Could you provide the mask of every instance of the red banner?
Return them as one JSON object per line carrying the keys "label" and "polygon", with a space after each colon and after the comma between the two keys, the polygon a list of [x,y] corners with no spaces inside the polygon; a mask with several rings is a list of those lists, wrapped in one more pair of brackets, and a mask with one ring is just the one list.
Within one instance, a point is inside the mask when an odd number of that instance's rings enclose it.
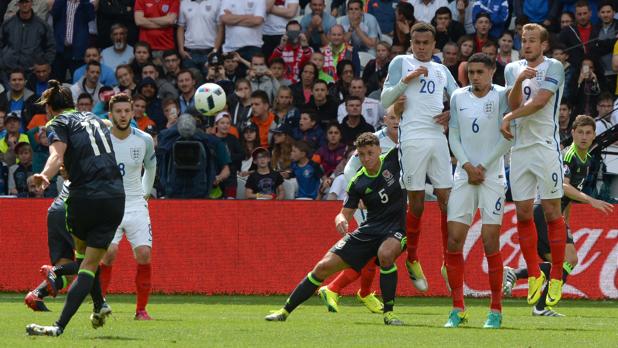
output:
{"label": "red banner", "polygon": [[[333,221],[341,206],[340,202],[273,201],[235,201],[161,200],[150,202],[153,236],[153,291],[167,293],[242,294],[282,294],[290,292],[338,238]],[[0,243],[3,247],[0,259],[6,271],[0,273],[0,291],[27,291],[41,282],[38,270],[41,265],[49,262],[47,244],[46,211],[51,201],[32,199],[0,199]],[[573,210],[570,223],[578,249],[579,264],[573,271],[564,290],[568,296],[596,299],[618,298],[618,210],[611,216],[606,216],[585,205],[579,205]],[[430,285],[426,296],[444,296],[448,295],[439,271],[442,263],[438,208],[435,203],[427,203],[422,222],[419,252],[419,256]],[[484,257],[478,218],[471,228],[465,246],[466,271],[465,278],[467,294],[475,296],[488,295],[487,267]],[[110,292],[134,293],[135,262],[128,243],[123,241],[114,267]],[[515,212],[513,205],[507,205],[501,237],[504,263],[516,268],[524,263],[517,241]],[[415,291],[407,278],[403,256],[399,261],[399,279],[398,294],[403,296],[422,295]],[[525,295],[525,285],[523,281],[514,292],[517,296]],[[343,293],[350,294],[355,293],[359,283],[354,283]],[[379,274],[374,283],[377,290]]]}

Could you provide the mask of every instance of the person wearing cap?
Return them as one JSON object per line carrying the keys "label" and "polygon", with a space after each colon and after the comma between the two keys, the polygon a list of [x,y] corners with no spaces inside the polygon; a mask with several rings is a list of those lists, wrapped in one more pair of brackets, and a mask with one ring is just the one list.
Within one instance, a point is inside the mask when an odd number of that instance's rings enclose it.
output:
{"label": "person wearing cap", "polygon": [[214,51],[219,51],[223,42],[224,30],[223,23],[219,21],[218,15],[222,0],[208,1],[200,1],[182,0],[180,4],[180,11],[177,26],[176,36],[178,44],[178,51],[182,59],[182,64],[184,68],[192,68],[197,69],[205,73],[204,68],[209,54]]}
{"label": "person wearing cap", "polygon": [[20,142],[15,145],[15,153],[19,161],[15,164],[9,167],[8,186],[9,195],[16,195],[19,197],[27,197],[28,193],[28,189],[27,178],[33,174],[32,162],[33,154],[32,148],[28,142]]}
{"label": "person wearing cap", "polygon": [[156,124],[159,131],[166,128],[166,120],[163,114],[161,101],[157,94],[158,90],[157,87],[157,83],[151,77],[146,77],[141,80],[139,84],[137,89],[137,93],[142,95],[146,101],[146,113],[150,119],[152,119]]}
{"label": "person wearing cap", "polygon": [[4,124],[6,130],[6,134],[0,141],[0,160],[9,166],[14,164],[18,161],[16,157],[15,147],[18,143],[25,142],[29,143],[29,139],[27,135],[20,132],[20,117],[16,113],[12,112],[5,116]]}
{"label": "person wearing cap", "polygon": [[82,93],[87,93],[91,95],[95,104],[100,101],[99,98],[99,92],[103,85],[100,81],[101,67],[100,62],[92,61],[87,64],[86,74],[71,86],[71,90],[75,104],[77,101],[77,97]]}
{"label": "person wearing cap", "polygon": [[[224,142],[230,154],[231,163],[229,164],[230,170],[230,174],[228,178],[224,180],[222,184],[223,188],[223,193],[225,198],[236,198],[237,188],[237,178],[236,174],[240,169],[244,154],[238,138],[238,132],[236,128],[231,125],[231,119],[230,114],[226,111],[222,111],[216,115],[214,122],[215,128],[215,136]],[[234,136],[233,132],[237,133]]]}
{"label": "person wearing cap", "polygon": [[271,158],[270,153],[265,147],[257,147],[252,153],[252,158],[253,162],[256,166],[256,170],[249,175],[245,188],[245,193],[246,199],[270,200],[273,199],[282,200],[285,196],[283,185],[284,180],[280,173],[271,170],[270,163]]}
{"label": "person wearing cap", "polygon": [[208,62],[206,78],[206,82],[215,83],[219,85],[223,88],[227,95],[230,95],[234,90],[234,83],[229,80],[228,79],[225,73],[225,69],[223,65],[223,55],[219,52],[212,52],[208,57]]}

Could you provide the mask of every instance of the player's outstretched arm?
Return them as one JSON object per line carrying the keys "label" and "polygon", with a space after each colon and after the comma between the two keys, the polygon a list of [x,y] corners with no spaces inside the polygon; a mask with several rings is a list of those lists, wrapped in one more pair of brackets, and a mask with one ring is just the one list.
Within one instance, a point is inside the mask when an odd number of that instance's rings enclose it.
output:
{"label": "player's outstretched arm", "polygon": [[565,177],[564,180],[563,187],[565,195],[571,199],[578,201],[578,202],[590,204],[592,207],[602,212],[607,215],[613,212],[613,205],[604,201],[599,200],[591,197],[584,193],[578,190],[570,184],[570,179]]}
{"label": "player's outstretched arm", "polygon": [[63,163],[64,159],[64,154],[67,148],[67,144],[59,141],[54,141],[49,147],[49,152],[50,154],[43,170],[40,174],[34,174],[34,182],[36,186],[40,188],[45,189],[49,186],[50,182],[50,178],[53,178],[59,171]]}
{"label": "player's outstretched arm", "polygon": [[356,209],[346,208],[344,207],[336,217],[335,220],[335,226],[337,231],[343,236],[347,234],[348,232],[349,221],[353,218],[354,210]]}

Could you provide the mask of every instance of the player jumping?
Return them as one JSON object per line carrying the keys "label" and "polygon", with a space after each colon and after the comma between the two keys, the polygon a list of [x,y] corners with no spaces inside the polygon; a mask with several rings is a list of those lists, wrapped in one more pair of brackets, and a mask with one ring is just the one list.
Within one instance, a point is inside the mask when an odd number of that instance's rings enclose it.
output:
{"label": "player jumping", "polygon": [[[378,138],[373,133],[363,133],[356,139],[355,144],[363,167],[351,181],[347,190],[348,196],[341,211],[335,218],[336,228],[344,237],[336,243],[316,265],[312,271],[302,280],[289,297],[284,307],[266,316],[267,321],[284,321],[295,308],[312,296],[326,278],[333,274],[349,267],[353,268],[358,272],[377,255],[380,266],[380,286],[384,304],[384,324],[400,326],[404,323],[396,317],[393,310],[397,281],[397,269],[395,261],[402,251],[402,242],[405,236],[405,212],[406,206],[405,195],[399,184],[400,165],[397,150],[394,149],[382,156]],[[348,233],[348,224],[362,199],[367,211],[367,220],[353,232]]]}
{"label": "player jumping", "polygon": [[499,240],[503,214],[506,183],[503,157],[512,145],[500,135],[501,119],[509,107],[505,87],[491,84],[496,62],[482,52],[469,57],[467,68],[468,78],[472,86],[456,89],[451,98],[451,117],[449,125],[449,141],[453,152],[458,161],[454,177],[454,186],[449,199],[448,208],[448,249],[446,259],[446,264],[453,303],[453,308],[444,327],[456,327],[468,321],[464,301],[464,262],[463,249],[467,234],[477,209],[481,211],[482,226],[481,231],[488,268],[488,275],[491,292],[490,310],[484,328],[500,328],[502,320],[501,307],[503,267]]}
{"label": "player jumping", "polygon": [[[549,35],[545,28],[537,24],[528,24],[523,27],[522,40],[522,50],[524,59],[510,63],[505,67],[505,78],[509,92],[508,99],[511,112],[504,117],[501,130],[505,138],[515,140],[511,156],[510,174],[511,190],[516,207],[518,232],[520,247],[528,268],[528,293],[527,300],[529,304],[536,304],[540,298],[546,278],[540,269],[537,260],[537,237],[533,214],[533,202],[538,189],[547,223],[552,259],[552,268],[546,300],[546,305],[553,306],[559,302],[562,292],[562,266],[564,261],[566,238],[566,228],[559,204],[563,195],[563,174],[558,131],[558,108],[564,84],[564,68],[558,60],[544,57],[543,53],[547,47]],[[510,123],[515,120],[515,131],[511,134]]]}
{"label": "player jumping", "polygon": [[[571,132],[573,139],[573,144],[564,150],[563,160],[565,177],[563,185],[565,194],[562,199],[561,206],[565,221],[567,221],[565,259],[562,269],[562,279],[565,284],[568,276],[578,263],[577,253],[574,244],[574,240],[568,225],[572,203],[574,201],[588,204],[606,214],[613,212],[613,205],[591,197],[582,192],[590,171],[591,157],[588,151],[595,137],[596,124],[592,117],[579,114],[573,123]],[[542,205],[537,204],[534,208],[534,218],[538,239],[537,251],[540,258],[545,261],[539,265],[543,273],[548,277],[552,266],[552,260],[547,228]],[[504,270],[504,278],[503,289],[506,296],[510,295],[513,287],[518,279],[524,279],[528,277],[528,270],[524,268],[515,270],[507,266]],[[533,308],[532,314],[536,316],[545,316],[557,317],[564,316],[545,304],[548,288],[544,287],[540,299]]]}
{"label": "player jumping", "polygon": [[[420,233],[421,218],[424,208],[425,184],[427,175],[435,190],[441,212],[441,229],[443,256],[445,260],[447,237],[447,206],[449,193],[452,186],[452,173],[448,143],[444,133],[444,127],[448,122],[449,112],[443,112],[444,106],[443,102],[445,91],[450,95],[459,87],[448,69],[444,65],[431,61],[436,42],[436,31],[432,25],[424,23],[418,23],[411,27],[411,45],[414,55],[399,55],[391,61],[381,97],[384,108],[390,107],[402,94],[407,97],[401,121],[399,137],[402,166],[402,185],[407,191],[410,208],[407,217],[409,226],[407,240],[407,248],[408,254],[406,264],[410,277],[418,290],[427,291],[428,285],[417,256],[418,240]],[[446,281],[446,270],[443,264],[442,274]]]}
{"label": "player jumping", "polygon": [[[332,281],[327,285],[321,287],[318,291],[318,293],[330,312],[338,312],[338,303],[340,291],[360,277],[361,286],[356,296],[358,300],[362,303],[373,313],[383,313],[383,303],[375,296],[375,292],[371,292],[371,286],[373,282],[376,270],[376,263],[370,261],[359,273],[351,267],[343,271]],[[388,108],[384,117],[384,123],[386,127],[374,133],[379,139],[382,154],[385,154],[397,145],[398,139],[398,130],[403,104],[405,97],[401,97],[399,102]],[[345,182],[349,183],[362,166],[357,153],[350,158],[344,169]],[[365,221],[366,213],[363,209],[358,209],[354,215],[355,220],[359,226]]]}
{"label": "player jumping", "polygon": [[[100,276],[103,293],[105,295],[111,279],[112,264],[116,257],[119,244],[125,234],[133,249],[135,258],[137,262],[137,271],[135,280],[137,297],[135,320],[151,320],[146,310],[151,287],[151,258],[152,236],[147,200],[152,189],[155,177],[156,163],[153,139],[150,135],[130,126],[133,115],[132,102],[129,96],[125,94],[116,94],[110,101],[110,117],[113,123],[111,131],[111,139],[119,169],[122,176],[126,198],[124,217],[100,265]],[[142,177],[142,168],[145,169]]]}
{"label": "player jumping", "polygon": [[92,288],[99,263],[111,241],[115,231],[123,218],[125,196],[108,129],[102,120],[91,113],[83,113],[72,111],[74,107],[71,91],[55,80],[49,80],[49,88],[43,93],[40,103],[45,106],[47,114],[53,117],[47,129],[48,133],[50,155],[42,172],[33,176],[36,186],[44,189],[49,186],[51,177],[56,176],[63,162],[71,182],[69,195],[65,202],[67,228],[73,236],[77,254],[83,254],[84,258],[79,267],[77,278],[68,291],[65,304],[59,319],[51,326],[31,324],[26,327],[28,335],[58,336],[62,334],[70,320]]}

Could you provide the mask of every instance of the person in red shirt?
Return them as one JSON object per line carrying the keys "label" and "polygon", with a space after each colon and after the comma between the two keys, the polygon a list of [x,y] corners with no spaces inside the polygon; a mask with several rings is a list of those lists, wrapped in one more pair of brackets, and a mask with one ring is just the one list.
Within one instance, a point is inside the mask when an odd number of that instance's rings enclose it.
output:
{"label": "person in red shirt", "polygon": [[150,45],[153,51],[153,56],[160,59],[163,51],[175,49],[174,34],[174,29],[179,11],[179,0],[135,0],[134,13],[135,22],[140,29],[139,40],[146,42]]}
{"label": "person in red shirt", "polygon": [[300,78],[299,72],[301,67],[310,60],[313,51],[311,47],[309,47],[308,40],[303,32],[301,32],[301,26],[295,19],[287,23],[286,32],[287,33],[282,36],[280,44],[273,52],[270,59],[277,58],[281,58],[285,61],[286,71],[285,78],[289,80],[293,83],[299,82]]}
{"label": "person in red shirt", "polygon": [[475,52],[481,52],[483,46],[489,39],[489,32],[492,26],[491,20],[489,14],[484,12],[480,12],[477,16],[475,20],[475,25],[476,33],[474,37],[475,45]]}

